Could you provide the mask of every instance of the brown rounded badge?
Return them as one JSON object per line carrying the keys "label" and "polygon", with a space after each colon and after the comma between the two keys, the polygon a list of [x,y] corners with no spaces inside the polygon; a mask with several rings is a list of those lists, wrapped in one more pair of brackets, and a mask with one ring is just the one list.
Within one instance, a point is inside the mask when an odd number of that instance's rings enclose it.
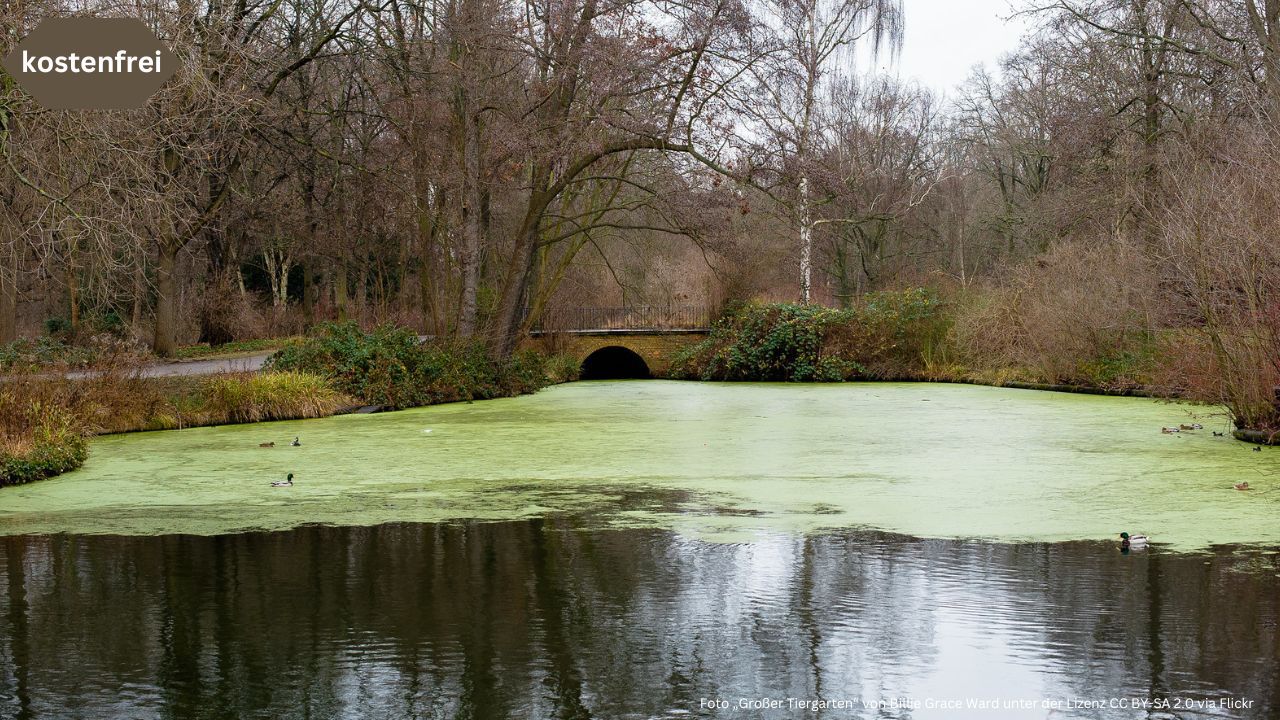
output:
{"label": "brown rounded badge", "polygon": [[142,22],[137,19],[70,17],[45,20],[3,59],[4,68],[43,106],[50,109],[126,109],[142,107],[176,70],[177,59]]}

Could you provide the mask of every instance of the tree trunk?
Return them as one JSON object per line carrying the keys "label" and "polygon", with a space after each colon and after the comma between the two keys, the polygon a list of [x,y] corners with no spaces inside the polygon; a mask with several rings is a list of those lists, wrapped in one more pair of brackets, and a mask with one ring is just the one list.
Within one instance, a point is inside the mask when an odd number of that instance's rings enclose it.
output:
{"label": "tree trunk", "polygon": [[514,352],[525,317],[524,299],[528,296],[528,285],[534,269],[535,251],[538,241],[537,225],[526,222],[526,226],[518,238],[512,253],[512,258],[495,318],[491,340],[492,355],[500,359],[508,358]]}
{"label": "tree trunk", "polygon": [[169,243],[162,243],[159,248],[156,281],[157,296],[156,303],[155,337],[153,343],[153,352],[162,357],[172,356],[176,350],[176,319],[175,306],[176,298],[175,291],[176,285],[175,278],[177,249]]}
{"label": "tree trunk", "polygon": [[302,305],[304,321],[304,329],[309,329],[315,322],[316,285],[314,276],[315,266],[315,254],[319,245],[319,219],[316,208],[316,183],[314,166],[308,164],[303,197],[304,213],[307,225],[307,247],[299,261],[302,279]]}
{"label": "tree trunk", "polygon": [[272,292],[273,306],[278,308],[287,304],[288,280],[291,267],[291,257],[282,251],[267,249],[262,253],[267,269]]}
{"label": "tree trunk", "polygon": [[302,262],[300,266],[302,281],[302,305],[304,320],[304,328],[310,328],[315,322],[315,283],[312,275],[313,269],[313,262]]}
{"label": "tree trunk", "polygon": [[355,298],[356,318],[358,322],[363,323],[367,316],[367,308],[369,272],[369,267],[367,262],[360,262],[357,272],[359,273],[356,284],[356,294]]}
{"label": "tree trunk", "polygon": [[801,175],[799,182],[799,195],[798,210],[800,245],[800,303],[808,304],[811,300],[812,250],[812,226],[809,191],[809,185],[807,176]]}
{"label": "tree trunk", "polygon": [[460,259],[462,275],[462,293],[458,332],[462,337],[470,337],[475,334],[477,317],[477,295],[482,224],[479,135],[478,122],[472,113],[466,111],[463,118],[464,128],[464,181],[465,189],[464,200],[463,243]]}
{"label": "tree trunk", "polygon": [[78,277],[75,271],[72,260],[69,256],[66,271],[66,279],[69,313],[69,320],[71,331],[73,335],[78,332],[80,325],[80,302],[78,282]]}
{"label": "tree trunk", "polygon": [[349,290],[347,270],[343,265],[339,264],[335,269],[333,273],[335,304],[338,321],[346,321],[349,317]]}
{"label": "tree trunk", "polygon": [[4,266],[0,268],[0,343],[8,343],[17,339],[17,310],[19,267],[20,258],[16,248],[6,248]]}
{"label": "tree trunk", "polygon": [[137,266],[134,270],[133,291],[132,305],[130,323],[136,336],[141,336],[142,332],[141,323],[143,302],[146,294],[145,261],[145,253],[139,257]]}

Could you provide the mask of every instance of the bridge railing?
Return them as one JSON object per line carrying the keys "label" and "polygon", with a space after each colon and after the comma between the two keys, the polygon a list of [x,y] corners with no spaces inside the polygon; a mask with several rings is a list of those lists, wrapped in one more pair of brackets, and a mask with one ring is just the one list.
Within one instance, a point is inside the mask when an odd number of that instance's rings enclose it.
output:
{"label": "bridge railing", "polygon": [[711,307],[703,305],[645,305],[557,308],[546,311],[532,329],[544,332],[595,330],[618,330],[627,329],[642,330],[705,329],[711,327],[713,316]]}

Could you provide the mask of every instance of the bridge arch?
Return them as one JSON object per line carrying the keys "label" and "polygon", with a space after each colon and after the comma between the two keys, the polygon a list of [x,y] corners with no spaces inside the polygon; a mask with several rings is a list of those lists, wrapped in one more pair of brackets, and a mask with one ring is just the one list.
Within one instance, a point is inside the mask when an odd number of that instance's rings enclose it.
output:
{"label": "bridge arch", "polygon": [[648,378],[652,376],[648,363],[639,353],[622,345],[615,344],[603,346],[591,352],[581,361],[581,380],[607,379],[627,379]]}
{"label": "bridge arch", "polygon": [[[700,329],[617,329],[613,330],[564,331],[555,333],[536,331],[522,341],[522,347],[533,348],[549,354],[570,355],[582,367],[593,354],[607,348],[614,347],[630,352],[642,360],[648,372],[643,377],[664,377],[669,370],[672,354],[707,337],[707,331]],[[603,360],[608,358],[600,357],[596,360]]]}

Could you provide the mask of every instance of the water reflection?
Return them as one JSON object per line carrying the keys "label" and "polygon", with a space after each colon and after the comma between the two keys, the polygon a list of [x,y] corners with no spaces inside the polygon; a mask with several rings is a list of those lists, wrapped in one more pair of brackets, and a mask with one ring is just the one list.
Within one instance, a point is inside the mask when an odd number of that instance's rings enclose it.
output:
{"label": "water reflection", "polygon": [[[1276,554],[1219,549],[1214,555],[1122,554],[1097,543],[1009,545],[904,538],[879,534],[767,535],[739,545],[709,544],[660,530],[579,530],[563,519],[488,524],[390,525],[367,528],[308,527],[286,532],[200,537],[19,536],[0,539],[0,717],[604,717],[1205,717],[1265,717],[1280,712],[1277,666],[1280,591]],[[1236,699],[1252,706],[1148,713],[1125,709],[1053,713],[1041,707],[992,713],[924,707],[926,699],[990,699]],[[719,711],[705,701],[761,697],[919,702],[914,709]]]}

